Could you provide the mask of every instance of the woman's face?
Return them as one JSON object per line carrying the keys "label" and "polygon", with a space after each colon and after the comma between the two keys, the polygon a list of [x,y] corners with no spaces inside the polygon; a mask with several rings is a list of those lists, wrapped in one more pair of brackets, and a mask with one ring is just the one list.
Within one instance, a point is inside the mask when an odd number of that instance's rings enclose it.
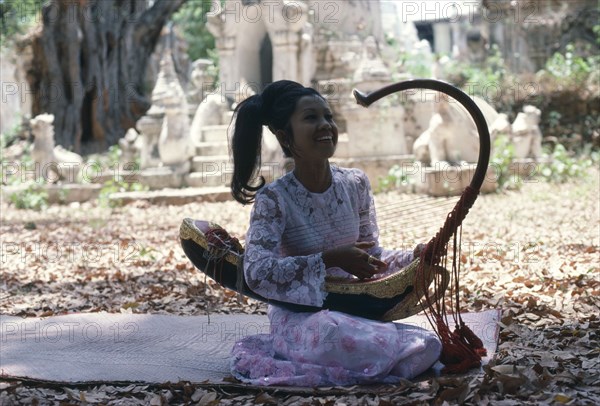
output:
{"label": "woman's face", "polygon": [[338,129],[333,119],[332,113],[326,101],[320,97],[315,95],[302,96],[298,101],[295,110],[290,119],[290,125],[293,137],[293,144],[291,148],[294,159],[300,159],[308,161],[321,160],[325,160],[333,156],[338,142]]}

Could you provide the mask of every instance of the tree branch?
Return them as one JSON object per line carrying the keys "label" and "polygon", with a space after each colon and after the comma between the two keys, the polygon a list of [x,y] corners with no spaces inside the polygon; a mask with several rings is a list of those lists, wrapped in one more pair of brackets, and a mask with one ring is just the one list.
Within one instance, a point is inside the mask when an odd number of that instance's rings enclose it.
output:
{"label": "tree branch", "polygon": [[184,4],[187,0],[156,0],[152,7],[143,12],[138,22],[134,32],[134,38],[143,38],[148,35],[153,37],[159,35],[162,28],[172,14],[178,10],[180,6]]}

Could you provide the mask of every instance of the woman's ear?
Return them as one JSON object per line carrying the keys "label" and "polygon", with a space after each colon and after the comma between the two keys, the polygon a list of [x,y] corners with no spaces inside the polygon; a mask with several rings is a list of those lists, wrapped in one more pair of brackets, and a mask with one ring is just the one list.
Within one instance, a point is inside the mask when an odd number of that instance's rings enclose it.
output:
{"label": "woman's ear", "polygon": [[276,137],[281,145],[287,148],[289,148],[289,144],[287,141],[285,132],[282,130],[277,130],[275,133]]}

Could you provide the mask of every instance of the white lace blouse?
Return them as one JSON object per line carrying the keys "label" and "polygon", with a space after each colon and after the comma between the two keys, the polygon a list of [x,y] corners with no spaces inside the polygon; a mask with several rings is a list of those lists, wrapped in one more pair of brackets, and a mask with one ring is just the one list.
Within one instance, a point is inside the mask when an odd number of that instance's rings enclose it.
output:
{"label": "white lace blouse", "polygon": [[297,180],[292,172],[267,185],[257,193],[246,238],[246,246],[244,262],[244,272],[247,283],[252,290],[268,299],[298,304],[321,307],[327,294],[324,289],[325,275],[353,278],[355,277],[337,267],[326,269],[321,257],[323,250],[360,241],[376,241],[375,246],[368,250],[369,254],[388,261],[390,270],[407,265],[412,259],[412,252],[398,252],[384,251],[378,244],[379,231],[377,226],[373,198],[368,177],[359,169],[346,169],[332,166],[332,184],[324,193],[311,193]]}

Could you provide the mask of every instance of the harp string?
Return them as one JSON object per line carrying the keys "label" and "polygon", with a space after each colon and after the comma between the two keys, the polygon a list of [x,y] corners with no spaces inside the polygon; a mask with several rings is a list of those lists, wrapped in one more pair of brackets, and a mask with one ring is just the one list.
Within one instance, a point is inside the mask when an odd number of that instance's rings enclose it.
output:
{"label": "harp string", "polygon": [[[380,238],[401,231],[406,232],[410,229],[427,229],[435,226],[439,227],[440,219],[444,218],[449,208],[453,206],[458,199],[421,197],[370,207],[368,210],[359,211],[358,215],[360,219],[357,226],[354,220],[355,214],[335,216],[332,220],[339,225],[337,229],[340,233],[346,233],[366,225],[371,225],[372,217],[376,218]],[[287,229],[286,233],[289,237],[286,243],[293,244],[301,241],[311,244],[321,242],[321,238],[315,235],[321,231],[330,228],[330,223],[315,224],[311,223]],[[315,233],[307,233],[313,229]]]}

